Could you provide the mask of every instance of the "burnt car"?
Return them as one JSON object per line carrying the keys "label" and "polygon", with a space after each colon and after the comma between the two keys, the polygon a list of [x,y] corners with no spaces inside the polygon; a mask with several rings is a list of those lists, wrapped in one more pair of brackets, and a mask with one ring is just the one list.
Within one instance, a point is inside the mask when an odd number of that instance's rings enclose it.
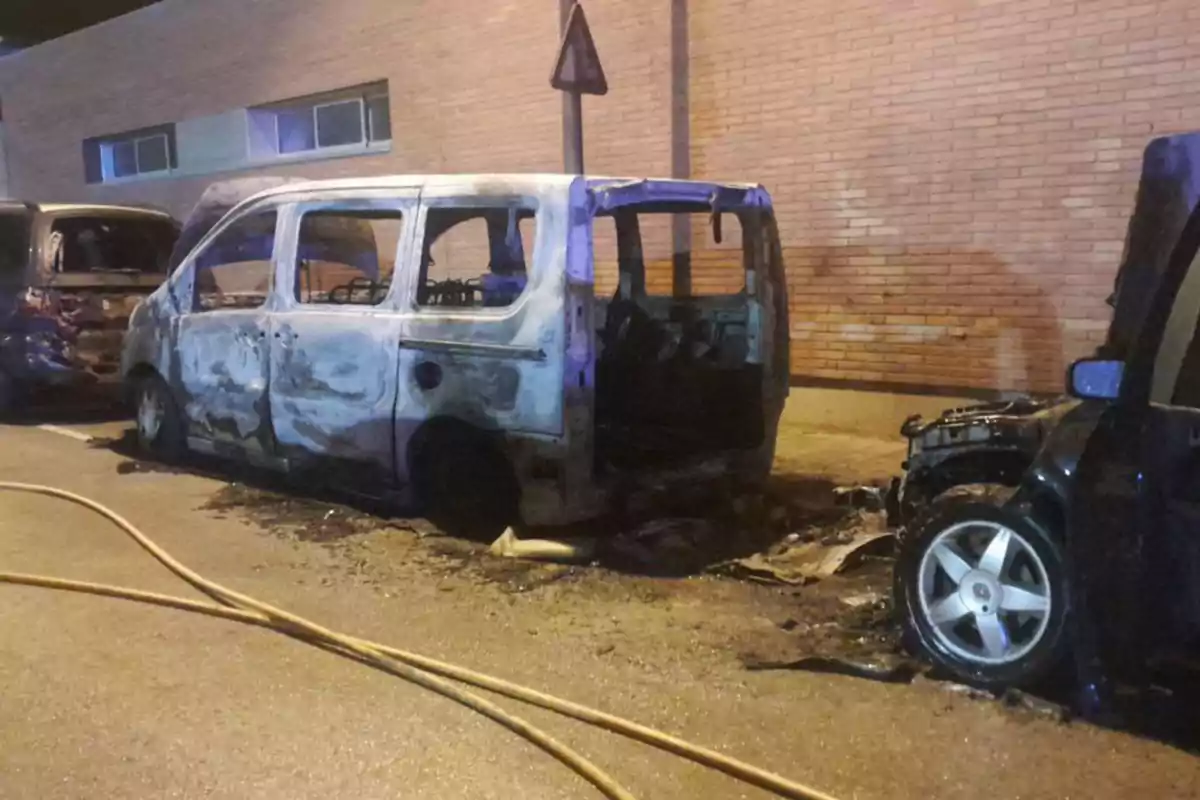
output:
{"label": "burnt car", "polygon": [[181,239],[195,242],[168,280],[131,318],[121,367],[136,407],[138,440],[146,451],[169,459],[191,450],[233,459],[393,498],[412,496],[449,522],[561,524],[593,516],[616,504],[634,486],[703,466],[720,474],[761,482],[770,472],[778,421],[788,390],[787,308],[781,250],[768,193],[756,185],[543,175],[405,176],[276,185],[246,197],[255,186],[214,187],[186,225]]}
{"label": "burnt car", "polygon": [[12,411],[38,389],[117,381],[123,333],[135,306],[163,282],[179,225],[167,212],[142,207],[0,201],[0,412]]}
{"label": "burnt car", "polygon": [[937,419],[925,420],[918,415],[907,419],[900,432],[909,442],[903,475],[893,481],[887,500],[890,522],[902,526],[912,521],[934,501],[957,486],[987,484],[1011,487],[1016,486],[1060,421],[1079,402],[1070,398],[1047,400],[1028,397],[1017,398],[945,410]]}
{"label": "burnt car", "polygon": [[[894,597],[910,643],[961,680],[993,688],[1033,685],[1056,674],[1072,652],[1085,661],[1096,648],[1080,640],[1095,621],[1085,612],[1084,590],[1091,594],[1090,607],[1117,613],[1104,598],[1126,580],[1121,553],[1146,537],[1103,545],[1092,531],[1077,524],[1083,513],[1117,501],[1094,496],[1101,488],[1093,484],[1084,509],[1079,506],[1081,462],[1113,418],[1114,382],[1096,390],[1095,366],[1074,370],[1067,387],[1075,397],[1051,401],[1020,400],[951,411],[929,423],[911,419],[904,431],[911,443],[905,476],[896,483],[890,503],[901,524]],[[1106,341],[1097,354],[1110,371],[1143,348],[1160,347],[1151,337],[1165,303],[1168,307],[1188,266],[1195,254],[1187,235],[1200,189],[1200,135],[1190,134],[1154,140],[1146,149],[1141,182],[1111,303],[1115,309]],[[1138,575],[1149,565],[1171,560],[1175,573],[1185,574],[1190,540],[1186,534],[1176,541],[1159,540],[1157,549],[1132,560]],[[1200,585],[1200,570],[1176,586],[1178,597],[1189,598],[1170,613],[1179,642],[1196,640],[1182,617],[1200,608],[1192,596]],[[1113,474],[1105,491],[1142,493],[1138,480]],[[1189,361],[1176,374],[1181,385],[1200,383],[1200,362]],[[1173,451],[1166,441],[1147,446]]]}

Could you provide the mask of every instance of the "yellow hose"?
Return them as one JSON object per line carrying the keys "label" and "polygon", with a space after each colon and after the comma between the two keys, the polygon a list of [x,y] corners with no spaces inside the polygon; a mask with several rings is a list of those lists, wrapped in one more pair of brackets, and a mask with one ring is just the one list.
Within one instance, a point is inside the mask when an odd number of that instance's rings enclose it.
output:
{"label": "yellow hose", "polygon": [[632,795],[589,761],[530,724],[477,695],[461,690],[436,676],[448,678],[573,718],[664,750],[781,796],[798,800],[836,800],[831,796],[770,772],[637,723],[478,672],[391,647],[331,631],[318,624],[208,580],[175,559],[119,514],[91,499],[54,487],[0,481],[0,489],[50,496],[80,505],[110,520],[173,573],[222,605],[216,605],[152,592],[44,576],[0,572],[0,582],[108,596],[178,609],[271,629],[320,646],[402,678],[455,701],[503,725],[548,752],[598,788],[608,798],[632,800]]}

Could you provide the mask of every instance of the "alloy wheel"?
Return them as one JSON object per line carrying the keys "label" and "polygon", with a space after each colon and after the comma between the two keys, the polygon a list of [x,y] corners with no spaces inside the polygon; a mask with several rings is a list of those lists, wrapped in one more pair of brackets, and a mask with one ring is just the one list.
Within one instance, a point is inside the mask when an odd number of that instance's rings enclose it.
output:
{"label": "alloy wheel", "polygon": [[136,423],[140,440],[147,444],[155,442],[159,434],[166,412],[165,399],[156,386],[150,385],[142,388],[139,394]]}
{"label": "alloy wheel", "polygon": [[922,555],[919,571],[919,607],[938,643],[956,656],[979,664],[996,665],[1014,663],[1030,653],[1046,634],[1049,623],[1052,599],[1046,565],[1031,544],[1021,534],[996,522],[980,520],[957,523],[938,534]]}

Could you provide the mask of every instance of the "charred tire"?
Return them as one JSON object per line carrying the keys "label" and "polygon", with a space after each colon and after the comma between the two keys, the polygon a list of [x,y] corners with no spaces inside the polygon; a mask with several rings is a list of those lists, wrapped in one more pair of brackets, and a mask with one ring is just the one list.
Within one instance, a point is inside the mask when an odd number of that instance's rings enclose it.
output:
{"label": "charred tire", "polygon": [[176,462],[182,458],[184,451],[184,426],[178,407],[166,383],[157,374],[147,374],[135,383],[133,397],[135,412],[137,443],[140,451],[164,462]]}
{"label": "charred tire", "polygon": [[519,511],[519,487],[508,461],[486,434],[465,425],[450,424],[434,426],[421,434],[413,449],[409,466],[418,502],[429,519],[451,535],[484,540],[494,539],[518,519]]}
{"label": "charred tire", "polygon": [[1033,686],[1055,676],[1065,659],[1069,644],[1067,625],[1069,595],[1064,564],[1064,547],[1058,536],[1012,506],[1003,506],[1014,490],[998,485],[959,486],[938,497],[908,530],[902,540],[894,574],[894,599],[904,627],[905,641],[959,681],[990,690]]}

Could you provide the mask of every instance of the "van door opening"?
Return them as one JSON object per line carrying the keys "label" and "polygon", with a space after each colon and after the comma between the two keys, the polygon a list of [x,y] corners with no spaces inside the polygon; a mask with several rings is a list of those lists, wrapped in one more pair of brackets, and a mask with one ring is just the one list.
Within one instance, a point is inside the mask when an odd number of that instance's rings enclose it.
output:
{"label": "van door opening", "polygon": [[761,446],[776,421],[770,386],[775,366],[772,345],[775,338],[774,283],[768,263],[773,256],[774,227],[765,208],[743,207],[718,212],[707,203],[650,200],[597,213],[593,228],[598,350],[596,364],[596,450],[598,467],[658,466],[734,450],[752,450]]}

